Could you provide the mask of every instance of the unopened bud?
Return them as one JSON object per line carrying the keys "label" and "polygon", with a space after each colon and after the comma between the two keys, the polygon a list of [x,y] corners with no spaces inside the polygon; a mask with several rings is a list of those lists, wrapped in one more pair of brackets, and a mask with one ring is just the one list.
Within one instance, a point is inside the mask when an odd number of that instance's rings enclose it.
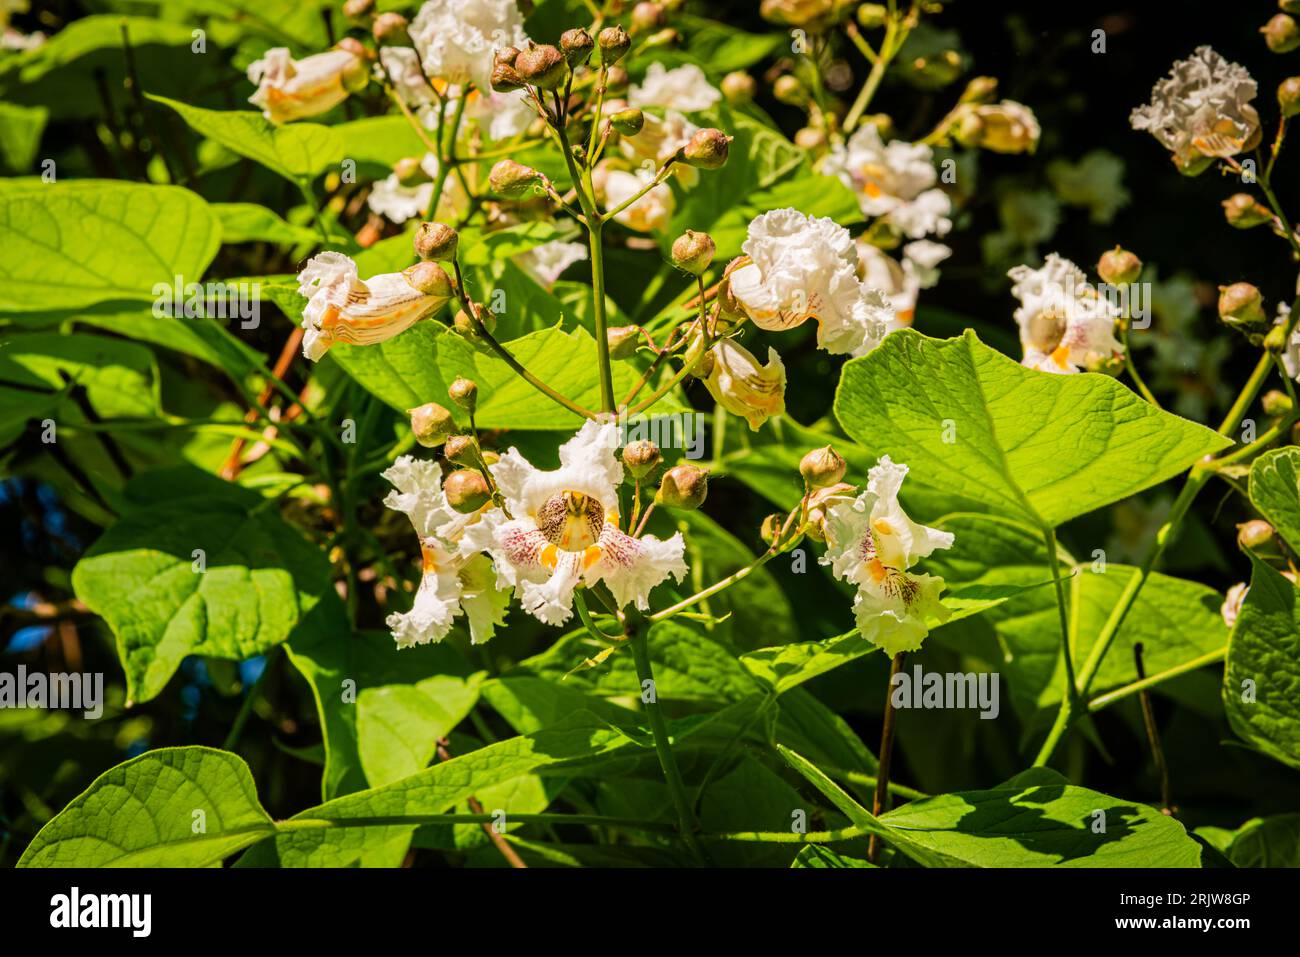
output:
{"label": "unopened bud", "polygon": [[625,466],[635,479],[641,479],[651,474],[662,463],[662,456],[659,447],[654,443],[647,440],[638,440],[628,444],[623,450],[622,457]]}
{"label": "unopened bud", "polygon": [[473,380],[458,376],[452,383],[448,389],[449,396],[457,405],[472,415],[476,407],[478,386]]}
{"label": "unopened bud", "polygon": [[400,160],[394,165],[394,173],[401,186],[408,187],[414,187],[432,180],[423,167],[421,157],[408,157]]}
{"label": "unopened bud", "polygon": [[773,95],[780,102],[791,105],[801,105],[808,99],[808,92],[803,83],[796,77],[790,74],[786,74],[778,77],[773,86]]}
{"label": "unopened bud", "polygon": [[756,82],[752,76],[742,71],[734,71],[724,76],[720,85],[721,91],[729,104],[736,106],[746,105],[753,100],[756,90]]}
{"label": "unopened bud", "polygon": [[643,42],[646,49],[669,46],[677,42],[680,38],[678,31],[672,28],[665,28],[654,33],[647,37]]}
{"label": "unopened bud", "polygon": [[474,437],[470,435],[453,435],[446,440],[444,447],[444,457],[452,463],[468,467],[476,467],[478,462],[478,454],[477,443]]}
{"label": "unopened bud", "polygon": [[815,127],[803,127],[796,132],[794,139],[796,145],[807,150],[817,150],[827,145],[827,138],[824,131]]}
{"label": "unopened bud", "polygon": [[856,10],[856,18],[859,25],[865,29],[876,29],[883,26],[888,18],[888,10],[884,5],[876,3],[864,3]]}
{"label": "unopened bud", "polygon": [[363,19],[373,12],[375,5],[375,0],[347,0],[343,7],[343,14],[350,19],[359,20]]}
{"label": "unopened bud", "polygon": [[1277,90],[1277,97],[1282,114],[1286,117],[1292,117],[1300,113],[1300,76],[1295,76],[1282,81]]}
{"label": "unopened bud", "polygon": [[699,508],[706,498],[708,489],[708,471],[690,464],[680,464],[668,470],[663,477],[655,499],[657,503],[666,507],[683,510],[693,510]]}
{"label": "unopened bud", "polygon": [[601,64],[608,66],[614,64],[622,58],[630,48],[631,40],[628,34],[621,26],[616,25],[601,30],[598,36]]}
{"label": "unopened bud", "polygon": [[491,500],[491,491],[483,475],[476,470],[460,469],[451,473],[444,482],[443,490],[447,500],[453,509],[460,513],[465,514],[476,512]]}
{"label": "unopened bud", "polygon": [[1140,276],[1143,264],[1135,254],[1118,246],[1114,248],[1106,252],[1101,256],[1097,265],[1098,273],[1104,282],[1116,286],[1134,283]]}
{"label": "unopened bud", "polygon": [[496,321],[495,314],[474,303],[475,317],[479,320],[477,324],[463,309],[459,310],[453,320],[453,328],[461,335],[471,339],[479,337],[479,324],[489,333],[495,329]]}
{"label": "unopened bud", "polygon": [[414,252],[422,259],[433,261],[452,261],[455,257],[458,244],[458,233],[452,227],[436,222],[422,222],[416,231],[413,241]]}
{"label": "unopened bud", "polygon": [[1288,414],[1293,409],[1293,402],[1287,394],[1279,390],[1268,390],[1261,398],[1261,405],[1266,415],[1277,417]]}
{"label": "unopened bud", "polygon": [[1255,549],[1268,544],[1274,538],[1275,528],[1265,520],[1252,520],[1237,525],[1238,534],[1237,539],[1239,546],[1248,549]]}
{"label": "unopened bud", "polygon": [[828,444],[827,446],[808,452],[801,460],[799,466],[800,473],[811,488],[815,489],[828,487],[839,483],[843,478],[847,468],[847,462]]}
{"label": "unopened bud", "polygon": [[826,513],[834,506],[852,499],[856,489],[850,484],[840,482],[815,490],[809,498],[805,532],[811,538],[817,541],[826,541],[825,530]]}
{"label": "unopened bud", "polygon": [[1261,204],[1247,193],[1237,193],[1222,202],[1227,222],[1236,228],[1243,229],[1251,228],[1262,224],[1271,221],[1272,215],[1269,209]]}
{"label": "unopened bud", "polygon": [[677,268],[698,277],[706,271],[713,260],[716,250],[714,240],[706,233],[689,229],[674,241],[671,248],[672,261]]}
{"label": "unopened bud", "polygon": [[716,128],[705,128],[697,131],[681,151],[681,156],[689,166],[707,169],[718,169],[727,162],[731,138]]}
{"label": "unopened bud", "polygon": [[495,192],[507,198],[514,199],[521,198],[543,182],[542,175],[533,168],[519,163],[511,159],[500,160],[493,167],[489,176],[489,186]]}
{"label": "unopened bud", "polygon": [[595,42],[586,29],[578,27],[565,32],[560,36],[559,47],[570,67],[576,67],[585,64],[595,47]]}
{"label": "unopened bud", "polygon": [[409,410],[411,429],[418,443],[425,447],[436,447],[444,443],[455,431],[456,425],[451,412],[439,403],[430,402]]}
{"label": "unopened bud", "polygon": [[563,84],[568,72],[568,65],[561,51],[555,46],[545,44],[531,46],[519,53],[514,62],[514,70],[525,82],[546,90],[556,90]]}
{"label": "unopened bud", "polygon": [[376,17],[372,26],[372,34],[377,44],[392,46],[410,46],[411,42],[408,29],[408,20],[402,15],[391,10],[380,14]]}
{"label": "unopened bud", "polygon": [[777,513],[772,513],[764,519],[760,528],[760,535],[765,544],[772,545],[777,541],[787,517]]}
{"label": "unopened bud", "polygon": [[1264,35],[1267,46],[1273,53],[1285,53],[1300,47],[1300,27],[1292,17],[1284,13],[1277,13],[1259,31]]}
{"label": "unopened bud", "polygon": [[1271,327],[1263,338],[1262,343],[1263,347],[1270,352],[1281,353],[1287,348],[1287,332],[1285,323],[1278,322]]}
{"label": "unopened bud", "polygon": [[434,262],[426,261],[415,264],[403,271],[403,275],[409,285],[423,295],[446,299],[450,299],[453,293],[450,278],[444,270]]}
{"label": "unopened bud", "polygon": [[959,100],[960,103],[978,103],[991,101],[996,94],[998,83],[996,77],[986,76],[976,76],[969,81]]}
{"label": "unopened bud", "polygon": [[631,17],[632,34],[637,35],[651,32],[663,26],[666,21],[666,14],[664,9],[660,4],[652,2],[639,2],[633,9]]}
{"label": "unopened bud", "polygon": [[1229,325],[1257,325],[1267,321],[1263,309],[1263,301],[1259,290],[1250,283],[1239,282],[1228,286],[1221,286],[1218,307],[1220,318]]}
{"label": "unopened bud", "polygon": [[636,353],[641,332],[641,327],[634,325],[607,328],[606,334],[609,354],[612,359],[619,360],[630,358]]}
{"label": "unopened bud", "polygon": [[497,92],[506,93],[521,89],[525,86],[525,82],[515,69],[513,65],[514,58],[518,55],[518,51],[513,48],[507,48],[513,55],[508,60],[502,59],[495,61],[489,78],[492,89]]}
{"label": "unopened bud", "polygon": [[614,130],[622,135],[629,136],[634,136],[641,132],[644,125],[644,112],[637,108],[627,108],[613,114],[610,118],[610,122]]}

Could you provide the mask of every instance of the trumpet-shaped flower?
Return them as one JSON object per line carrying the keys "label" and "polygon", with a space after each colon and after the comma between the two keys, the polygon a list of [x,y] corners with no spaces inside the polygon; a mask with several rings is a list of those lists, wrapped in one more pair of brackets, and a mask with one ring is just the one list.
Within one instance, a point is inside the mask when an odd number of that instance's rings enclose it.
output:
{"label": "trumpet-shaped flower", "polygon": [[265,118],[273,122],[281,123],[321,114],[339,104],[351,93],[363,88],[368,80],[368,70],[364,61],[351,52],[338,48],[295,61],[286,47],[271,48],[247,68],[248,79],[259,87],[248,100],[261,109]]}
{"label": "trumpet-shaped flower", "polygon": [[853,608],[858,628],[864,639],[884,649],[889,656],[918,649],[929,630],[928,619],[946,620],[951,614],[938,600],[945,585],[942,578],[926,574],[912,574],[909,570],[919,560],[952,545],[954,535],[913,522],[898,503],[898,494],[908,469],[884,455],[869,472],[867,489],[853,500],[829,507],[823,527],[828,548],[821,562],[830,566],[835,576],[858,586]]}
{"label": "trumpet-shaped flower", "polygon": [[1042,268],[1035,270],[1023,265],[1012,268],[1007,275],[1015,281],[1011,292],[1021,301],[1015,313],[1024,354],[1022,365],[1054,373],[1072,373],[1106,358],[1123,353],[1123,346],[1114,336],[1114,323],[1120,312],[1115,305],[1101,296],[1075,264],[1055,254],[1049,254]]}
{"label": "trumpet-shaped flower", "polygon": [[829,218],[808,217],[791,208],[768,211],[751,222],[743,249],[752,262],[735,269],[728,278],[730,293],[759,327],[775,331],[796,327],[812,317],[818,321],[818,345],[828,353],[862,355],[880,343],[893,319],[893,311],[883,292],[860,281],[857,275],[858,256],[848,231]]}
{"label": "trumpet-shaped flower", "polygon": [[298,276],[299,292],[310,300],[303,312],[303,351],[306,358],[316,361],[336,342],[360,345],[374,344],[392,338],[418,321],[434,313],[448,301],[451,295],[449,282],[435,294],[423,293],[408,281],[408,273],[428,264],[420,264],[405,272],[381,274],[364,281],[359,278],[356,263],[344,254],[330,251],[313,256]]}
{"label": "trumpet-shaped flower", "polygon": [[722,99],[722,94],[709,83],[703,70],[695,64],[685,64],[668,70],[662,63],[654,62],[648,68],[642,83],[631,86],[628,96],[629,103],[637,108],[658,107],[686,112],[693,112],[707,109]]}
{"label": "trumpet-shaped flower", "polygon": [[631,603],[646,611],[650,590],[671,576],[679,581],[685,575],[684,542],[680,532],[663,541],[651,536],[635,538],[619,530],[617,489],[624,475],[618,456],[619,428],[613,420],[586,422],[576,435],[560,447],[560,468],[550,471],[538,470],[512,447],[490,469],[512,518],[507,519],[494,510],[466,530],[466,540],[492,555],[499,587],[513,587],[525,610],[547,624],[561,624],[571,617],[575,588],[604,581],[620,607]]}
{"label": "trumpet-shaped flower", "polygon": [[865,283],[883,291],[894,311],[894,317],[888,331],[911,327],[920,290],[932,287],[939,278],[938,265],[952,253],[947,245],[920,239],[904,246],[901,261],[895,259],[879,248],[860,237],[856,242],[859,259],[859,275]]}
{"label": "trumpet-shaped flower", "polygon": [[396,487],[383,501],[387,507],[407,514],[421,540],[422,576],[411,611],[389,615],[386,621],[399,648],[441,641],[451,629],[455,616],[466,616],[473,644],[487,641],[504,620],[510,592],[497,587],[488,558],[466,544],[465,530],[480,520],[480,514],[463,515],[450,508],[441,485],[441,470],[438,463],[402,456],[382,475]]}
{"label": "trumpet-shaped flower", "polygon": [[823,172],[836,176],[854,191],[864,215],[881,218],[910,239],[920,239],[930,234],[942,237],[951,227],[951,202],[947,194],[935,186],[937,175],[932,162],[932,150],[928,145],[897,140],[884,144],[875,126],[865,125],[852,135],[846,144],[836,147],[823,162]]}
{"label": "trumpet-shaped flower", "polygon": [[1203,171],[1215,157],[1232,156],[1248,148],[1259,131],[1260,118],[1251,103],[1256,94],[1256,83],[1244,67],[1226,60],[1209,46],[1200,46],[1188,60],[1176,61],[1168,76],[1155,84],[1150,102],[1133,110],[1129,119],[1134,129],[1148,131],[1171,152],[1180,169],[1192,173]]}
{"label": "trumpet-shaped flower", "polygon": [[784,365],[775,349],[769,347],[767,365],[762,365],[752,353],[728,337],[712,347],[706,360],[708,371],[703,377],[704,384],[717,403],[730,412],[746,419],[751,430],[757,431],[769,417],[784,414],[786,378]]}
{"label": "trumpet-shaped flower", "polygon": [[527,274],[545,288],[550,288],[570,265],[588,259],[588,248],[585,244],[558,240],[554,240],[531,248],[514,256],[513,261]]}
{"label": "trumpet-shaped flower", "polygon": [[523,19],[515,0],[428,0],[421,7],[410,27],[410,33],[426,73],[431,77],[459,85],[472,82],[479,90],[489,90],[494,50],[508,46],[523,49],[529,39],[523,29]]}

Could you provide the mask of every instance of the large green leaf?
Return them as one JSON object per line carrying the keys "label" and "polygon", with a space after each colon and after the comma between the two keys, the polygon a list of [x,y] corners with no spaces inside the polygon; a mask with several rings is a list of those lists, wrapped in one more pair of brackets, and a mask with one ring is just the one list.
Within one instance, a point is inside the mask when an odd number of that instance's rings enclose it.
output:
{"label": "large green leaf", "polygon": [[1300,813],[1289,813],[1253,819],[1245,823],[1230,839],[1223,851],[1226,857],[1238,867],[1280,867],[1295,868],[1300,867]]}
{"label": "large green leaf", "polygon": [[302,615],[309,611],[330,586],[330,568],[323,554],[272,510],[274,504],[243,488],[178,469],[140,476],[132,484],[137,500],[146,495],[153,501],[131,505],[79,561],[71,578],[76,595],[111,625],[126,674],[128,699],[146,701],[159,693],[186,655],[197,654],[238,661],[264,652],[284,640]]}
{"label": "large green leaf", "polygon": [[155,101],[175,110],[191,128],[200,134],[296,183],[310,180],[343,159],[343,141],[333,128],[319,124],[304,122],[281,125],[272,124],[259,113],[248,111],[219,111],[202,108],[162,97],[149,96]]}
{"label": "large green leaf", "polygon": [[1097,374],[1055,375],[1028,369],[981,343],[973,333],[951,340],[935,340],[908,329],[890,336],[873,353],[845,365],[835,401],[835,413],[848,434],[923,474],[927,483],[985,503],[1002,513],[1038,525],[1054,526],[1123,498],[1178,474],[1202,457],[1232,444],[1209,429],[1157,409],[1110,377]]}
{"label": "large green leaf", "polygon": [[151,751],[108,770],[41,829],[21,857],[19,867],[202,867],[214,864],[274,832],[275,824],[258,802],[255,785],[246,763],[237,755],[203,747],[179,747]]}
{"label": "large green leaf", "polygon": [[43,107],[26,107],[0,101],[0,166],[13,173],[25,173],[29,171],[35,159],[48,116],[48,110]]}
{"label": "large green leaf", "polygon": [[68,335],[33,333],[10,336],[0,348],[0,384],[9,384],[30,390],[62,391],[69,384],[84,388],[91,407],[101,417],[148,417],[160,411],[156,365],[152,352],[137,344],[90,334]]}
{"label": "large green leaf", "polygon": [[1250,587],[1230,636],[1223,691],[1225,708],[1231,727],[1242,739],[1264,753],[1295,768],[1300,768],[1300,591],[1287,578],[1251,554],[1253,569]]}
{"label": "large green leaf", "polygon": [[153,299],[155,284],[173,285],[178,275],[184,283],[200,281],[220,244],[220,224],[200,197],[184,188],[94,180],[46,184],[25,182],[0,189],[0,241],[6,253],[0,265],[0,312],[46,311],[84,306],[115,299]]}
{"label": "large green leaf", "polygon": [[1276,450],[1261,456],[1252,463],[1249,478],[1249,495],[1253,503],[1293,550],[1300,552],[1300,449],[1294,446]]}

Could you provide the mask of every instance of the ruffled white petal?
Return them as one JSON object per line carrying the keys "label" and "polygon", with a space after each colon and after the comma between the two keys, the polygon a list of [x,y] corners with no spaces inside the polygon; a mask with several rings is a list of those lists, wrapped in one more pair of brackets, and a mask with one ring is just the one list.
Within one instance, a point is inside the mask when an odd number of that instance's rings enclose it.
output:
{"label": "ruffled white petal", "polygon": [[680,532],[663,541],[651,536],[634,538],[624,533],[611,523],[607,523],[598,544],[600,556],[586,571],[585,578],[588,583],[605,581],[620,608],[632,602],[642,611],[648,610],[650,591],[671,576],[678,581],[682,580],[688,570],[684,560],[685,543]]}

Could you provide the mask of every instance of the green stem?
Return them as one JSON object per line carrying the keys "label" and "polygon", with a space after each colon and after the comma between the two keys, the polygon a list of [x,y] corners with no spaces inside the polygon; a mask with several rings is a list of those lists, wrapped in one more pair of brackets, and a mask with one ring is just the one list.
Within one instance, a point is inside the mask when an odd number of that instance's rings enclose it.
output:
{"label": "green stem", "polygon": [[1065,694],[1067,698],[1077,697],[1078,691],[1073,661],[1073,653],[1070,643],[1069,618],[1064,587],[1060,572],[1060,565],[1055,532],[1051,526],[1043,526],[1044,541],[1048,552],[1049,564],[1054,584],[1059,618],[1061,648],[1061,652],[1064,663],[1066,679]]}
{"label": "green stem", "polygon": [[1088,702],[1086,709],[1090,712],[1098,711],[1118,701],[1171,679],[1225,659],[1228,650],[1226,646],[1158,673],[1146,677],[1096,697]]}
{"label": "green stem", "polygon": [[885,35],[882,41],[880,51],[864,84],[845,119],[843,129],[845,133],[851,133],[870,103],[881,82],[889,64],[906,34],[907,30],[900,31],[898,21],[892,15],[887,21],[885,27]]}
{"label": "green stem", "polygon": [[[896,724],[897,712],[893,704],[893,691],[894,677],[901,671],[906,652],[899,652],[892,658],[889,679],[887,683],[882,734],[878,757],[878,776],[874,791],[872,810],[872,815],[877,818],[888,808],[888,786]],[[877,864],[880,848],[880,839],[878,834],[872,833],[869,839],[868,850],[868,861],[872,864]]]}
{"label": "green stem", "polygon": [[589,215],[587,224],[592,276],[594,317],[601,399],[601,411],[608,413],[616,410],[616,402],[613,389],[612,367],[609,346],[605,291],[605,277],[602,234],[603,224],[600,219]]}
{"label": "green stem", "polygon": [[658,622],[671,617],[689,607],[702,601],[744,579],[772,559],[777,553],[775,549],[769,549],[749,564],[716,583],[669,607],[648,616],[649,622]]}

